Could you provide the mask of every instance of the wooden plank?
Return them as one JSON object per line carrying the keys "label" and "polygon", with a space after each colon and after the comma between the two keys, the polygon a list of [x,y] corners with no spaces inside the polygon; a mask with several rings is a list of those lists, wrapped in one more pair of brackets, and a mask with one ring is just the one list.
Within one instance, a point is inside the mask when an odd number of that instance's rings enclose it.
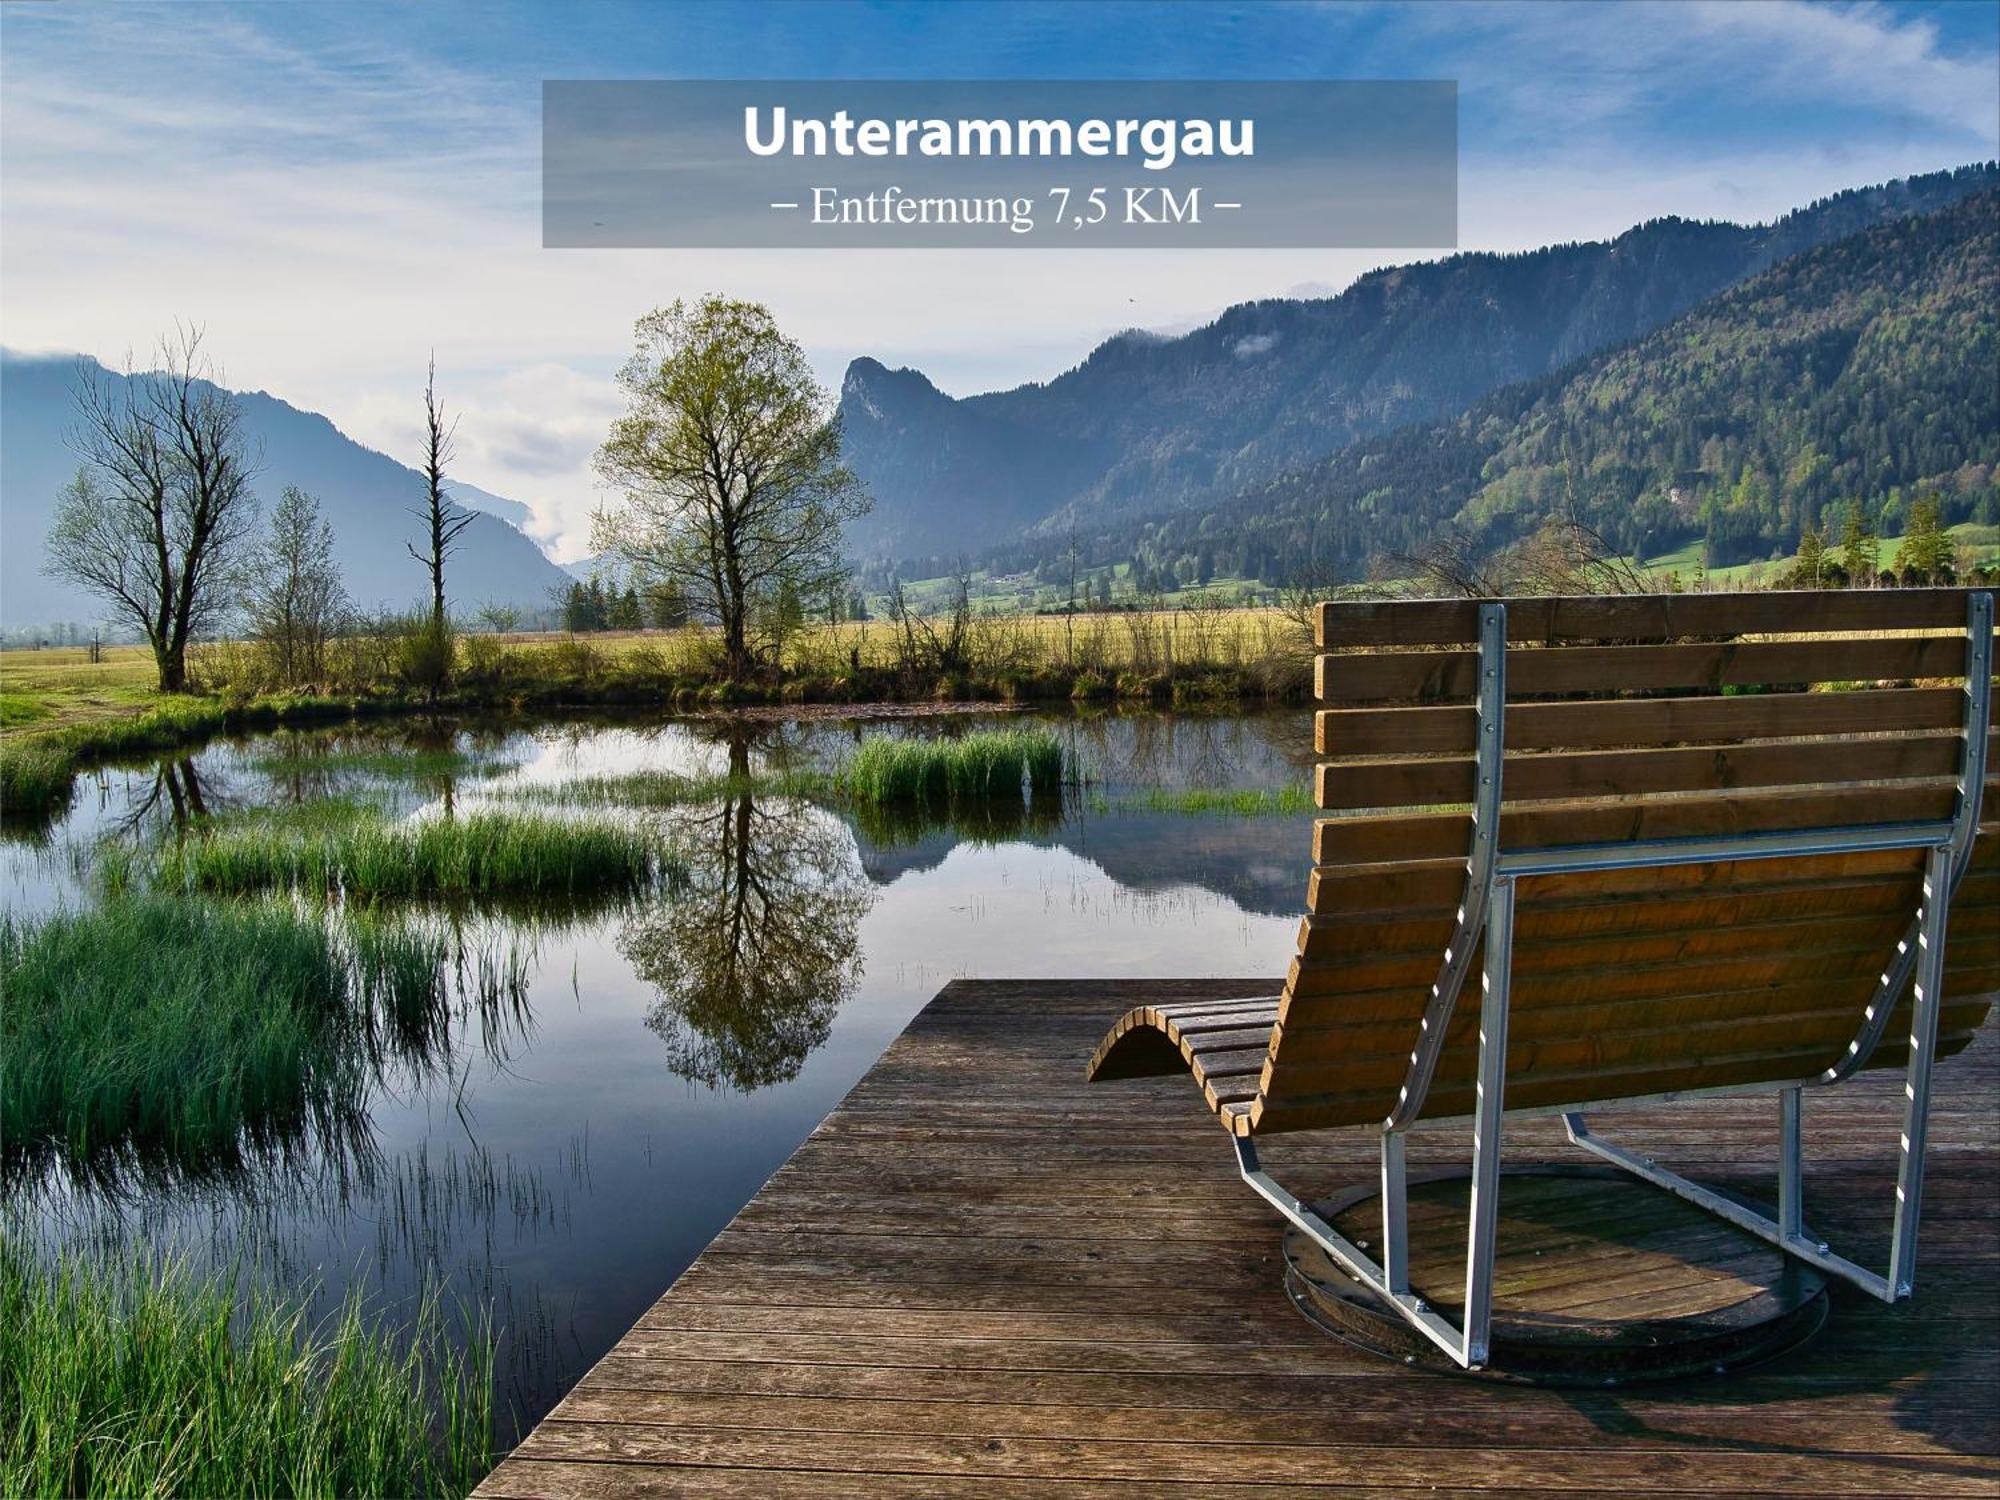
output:
{"label": "wooden plank", "polygon": [[[1965,669],[1965,638],[1961,635],[1879,636],[1755,642],[1713,642],[1636,646],[1545,647],[1512,651],[1507,662],[1509,698],[1582,693],[1612,694],[1696,689],[1960,677]],[[1316,665],[1316,694],[1325,703],[1420,702],[1473,698],[1477,686],[1478,654],[1469,650],[1363,651],[1319,655]]]}
{"label": "wooden plank", "polygon": [[[2000,1192],[2000,1051],[1992,1021],[1969,1052],[1940,1066],[1917,1300],[1894,1309],[1842,1296],[1827,1334],[1789,1358],[1721,1380],[1593,1394],[1424,1376],[1319,1335],[1289,1306],[1279,1273],[1277,1219],[1239,1183],[1212,1120],[1184,1081],[1090,1086],[1079,1065],[1113,1018],[1139,1007],[1226,1019],[1234,1002],[1278,990],[1270,978],[1186,982],[959,982],[938,997],[713,1245],[479,1489],[486,1497],[589,1496],[1261,1496],[1331,1485],[1366,1493],[1593,1494],[1951,1494],[1990,1493],[1996,1478],[2000,1250],[1991,1233]],[[1553,1195],[1531,1207],[1544,1255],[1509,1265],[1509,1293],[1648,1313],[1696,1299],[1736,1265],[1725,1238],[1683,1233],[1680,1248],[1716,1257],[1701,1267],[1626,1265],[1604,1246],[1614,1233],[1658,1250],[1666,1222],[1653,1197],[1598,1223]],[[1869,1255],[1893,1185],[1894,1077],[1872,1076],[1813,1097],[1807,1195],[1814,1230]],[[1771,1102],[1762,1097],[1644,1107],[1618,1123],[1619,1135],[1754,1194],[1770,1189],[1746,1164],[1768,1150]],[[1326,1131],[1271,1142],[1266,1156],[1282,1176],[1327,1187],[1373,1179],[1372,1136]],[[1576,1160],[1553,1121],[1510,1120],[1509,1160]],[[1412,1163],[1457,1161],[1459,1131],[1413,1137]],[[1449,1255],[1421,1259],[1450,1281]]]}
{"label": "wooden plank", "polygon": [[[1504,849],[1532,849],[1648,838],[1696,837],[1889,822],[1928,821],[1949,818],[1955,807],[1955,787],[1936,783],[1908,783],[1881,787],[1834,790],[1777,788],[1726,792],[1711,796],[1624,801],[1593,800],[1535,803],[1502,808],[1501,839]],[[1465,860],[1472,836],[1469,811],[1391,813],[1320,820],[1314,827],[1314,859],[1322,867]],[[2000,778],[1987,778],[1983,816],[2000,815]]]}
{"label": "wooden plank", "polygon": [[[1964,751],[1963,738],[1953,731],[1864,739],[1824,739],[1734,745],[1512,755],[1505,759],[1502,785],[1508,803],[1565,798],[1619,797],[1801,785],[1831,786],[1856,782],[1958,777]],[[1476,791],[1476,762],[1470,757],[1325,763],[1315,768],[1317,806],[1331,810],[1470,804]],[[1988,745],[1988,772],[2000,771],[2000,740]]]}
{"label": "wooden plank", "polygon": [[[1831,692],[1801,692],[1598,701],[1510,703],[1505,714],[1504,739],[1509,751],[1660,746],[1756,738],[1799,738],[1961,728],[1965,709],[1965,692],[1957,687],[1914,687]],[[1316,748],[1321,755],[1342,757],[1373,755],[1466,755],[1474,750],[1476,711],[1469,705],[1319,710],[1316,716]],[[2000,723],[2000,696],[1995,697],[1992,716]]]}
{"label": "wooden plank", "polygon": [[[1508,640],[1551,642],[1600,640],[1663,641],[1717,635],[1963,628],[1970,589],[1796,591],[1522,598],[1506,600]],[[1476,642],[1480,600],[1329,601],[1318,608],[1318,642],[1322,647],[1450,645]]]}

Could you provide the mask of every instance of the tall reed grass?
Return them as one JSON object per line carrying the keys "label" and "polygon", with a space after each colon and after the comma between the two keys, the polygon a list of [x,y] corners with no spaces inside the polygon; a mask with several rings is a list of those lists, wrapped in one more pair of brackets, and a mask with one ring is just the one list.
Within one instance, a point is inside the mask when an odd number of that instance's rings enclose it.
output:
{"label": "tall reed grass", "polygon": [[427,1294],[413,1322],[395,1333],[352,1295],[333,1319],[311,1324],[302,1301],[224,1277],[198,1276],[183,1261],[157,1261],[138,1245],[38,1254],[35,1246],[0,1226],[0,1492],[10,1496],[465,1496],[493,1460],[493,1340],[482,1327],[460,1348],[449,1338],[438,1298]]}
{"label": "tall reed grass", "polygon": [[449,897],[529,897],[618,895],[639,891],[660,872],[656,844],[641,830],[606,822],[506,812],[478,812],[395,824],[364,817],[337,823],[256,819],[216,827],[161,849],[154,871],[154,882],[165,888],[230,893],[292,889],[315,897],[338,896],[363,902]]}
{"label": "tall reed grass", "polygon": [[877,804],[926,803],[938,806],[989,800],[1021,799],[1025,785],[1034,796],[1060,796],[1063,761],[1061,743],[1053,733],[1039,729],[983,730],[953,738],[924,739],[876,737],[865,740],[847,765],[841,784],[857,800]]}
{"label": "tall reed grass", "polygon": [[0,1159],[11,1176],[58,1156],[80,1171],[125,1164],[202,1170],[234,1164],[245,1149],[336,1126],[359,1109],[366,1082],[363,1058],[341,1041],[353,1002],[350,970],[325,926],[284,909],[140,896],[113,898],[97,909],[29,922],[0,916],[0,1032],[6,1051],[5,1090],[0,1095]]}

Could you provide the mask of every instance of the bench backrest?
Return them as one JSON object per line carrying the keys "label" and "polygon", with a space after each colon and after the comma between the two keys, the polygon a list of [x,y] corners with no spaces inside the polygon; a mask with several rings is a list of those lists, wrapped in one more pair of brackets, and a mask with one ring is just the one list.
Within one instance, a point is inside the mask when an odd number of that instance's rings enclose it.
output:
{"label": "bench backrest", "polygon": [[[1506,600],[1504,754],[1497,844],[1507,851],[1944,820],[1960,810],[1968,708],[1982,695],[1967,678],[1970,590],[1937,589]],[[1537,1108],[1810,1078],[1841,1061],[1920,904],[1925,851],[1893,848],[1532,876],[1518,882],[1506,1107]],[[1474,600],[1328,603],[1319,616],[1318,805],[1308,906],[1248,1129],[1258,1133],[1381,1121],[1393,1110],[1466,892],[1479,767],[1480,606]],[[1979,836],[1960,848],[1962,874],[1950,911],[1940,1050],[1962,1048],[2000,984],[2000,792],[1989,747]],[[1472,1109],[1482,955],[1476,948],[1421,1112],[1426,1119],[1462,1116]],[[1907,982],[1869,1066],[1902,1065],[1908,1055]]]}

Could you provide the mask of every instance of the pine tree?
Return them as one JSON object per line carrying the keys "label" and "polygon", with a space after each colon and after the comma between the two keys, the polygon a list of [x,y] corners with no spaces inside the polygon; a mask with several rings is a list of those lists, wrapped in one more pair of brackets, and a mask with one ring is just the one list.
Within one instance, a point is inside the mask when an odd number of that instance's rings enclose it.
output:
{"label": "pine tree", "polygon": [[1841,563],[1853,586],[1867,587],[1875,585],[1879,572],[1879,538],[1860,501],[1849,502],[1841,543]]}
{"label": "pine tree", "polygon": [[1954,545],[1942,525],[1940,504],[1935,495],[1927,495],[1912,503],[1908,524],[1897,559],[1898,571],[1905,582],[1926,583],[1946,583],[1952,580],[1954,572]]}

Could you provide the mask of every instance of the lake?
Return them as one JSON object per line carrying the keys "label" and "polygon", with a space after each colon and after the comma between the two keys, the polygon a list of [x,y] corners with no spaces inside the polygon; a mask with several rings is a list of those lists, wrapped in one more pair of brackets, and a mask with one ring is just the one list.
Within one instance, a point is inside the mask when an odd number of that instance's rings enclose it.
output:
{"label": "lake", "polygon": [[323,1310],[360,1287],[393,1317],[430,1288],[496,1330],[503,1445],[538,1419],[692,1261],[943,984],[956,977],[1279,975],[1291,954],[1309,859],[1310,813],[1187,810],[1182,791],[1305,788],[1313,759],[1309,713],[1248,715],[970,713],[863,721],[708,719],[421,723],[215,741],[190,754],[90,773],[68,815],[44,836],[0,843],[0,904],[17,917],[96,900],[107,850],[178,837],[188,819],[354,800],[419,820],[490,806],[571,806],[573,790],[645,770],[705,776],[836,768],[865,736],[945,735],[1029,721],[1058,733],[1081,780],[1059,802],[943,819],[743,791],[670,807],[581,807],[647,827],[674,853],[674,878],[646,896],[591,908],[434,909],[420,916],[450,936],[453,998],[435,1029],[386,1049],[349,1135],[262,1150],[231,1171],[73,1181],[50,1168],[8,1182],[9,1202],[53,1242],[133,1240],[292,1286],[312,1285]]}

